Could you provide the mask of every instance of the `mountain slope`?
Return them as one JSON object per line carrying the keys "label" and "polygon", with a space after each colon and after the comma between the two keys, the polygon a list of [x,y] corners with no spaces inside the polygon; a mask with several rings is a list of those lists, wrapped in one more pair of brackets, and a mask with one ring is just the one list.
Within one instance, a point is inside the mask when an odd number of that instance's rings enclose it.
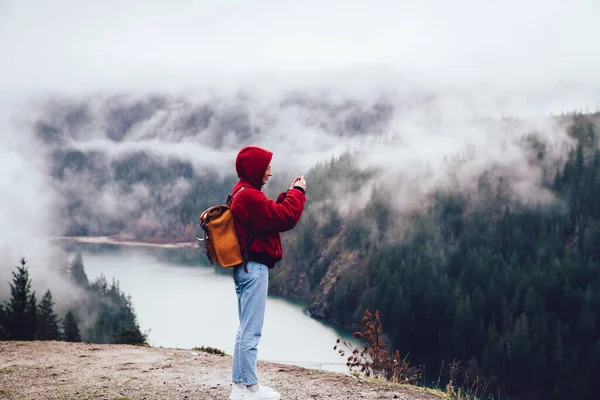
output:
{"label": "mountain slope", "polygon": [[265,190],[271,198],[290,184],[292,173],[304,170],[309,184],[307,209],[298,227],[282,235],[285,242],[284,260],[272,273],[271,292],[308,300],[310,314],[355,330],[365,310],[379,309],[389,345],[405,353],[413,364],[424,365],[436,377],[443,360],[460,360],[462,378],[476,376],[502,392],[517,396],[535,393],[546,398],[588,398],[600,364],[598,279],[600,224],[600,156],[597,136],[599,114],[575,114],[549,118],[492,118],[468,107],[461,114],[444,109],[455,98],[431,97],[359,102],[322,100],[295,96],[257,104],[243,96],[234,100],[215,99],[195,104],[168,98],[135,100],[125,98],[97,99],[79,106],[54,107],[35,124],[36,133],[46,149],[53,185],[66,201],[56,214],[67,234],[119,235],[156,242],[190,240],[198,230],[196,217],[210,205],[223,202],[236,179],[231,170],[236,151],[244,144],[273,146],[280,168]]}
{"label": "mountain slope", "polygon": [[[422,364],[435,375],[445,360],[459,360],[462,379],[477,377],[490,385],[491,392],[502,392],[516,398],[534,393],[546,398],[594,398],[593,384],[600,376],[600,325],[597,316],[600,312],[600,253],[598,246],[600,235],[600,152],[597,140],[598,115],[576,117],[569,133],[577,142],[563,163],[550,163],[542,167],[543,178],[539,185],[552,196],[525,201],[516,196],[510,180],[501,173],[480,175],[475,191],[438,190],[416,215],[404,215],[389,206],[393,196],[372,196],[365,207],[340,219],[327,217],[337,202],[309,211],[296,231],[287,237],[288,254],[272,288],[288,295],[306,295],[313,316],[331,320],[344,327],[355,329],[365,309],[379,310],[390,346],[408,354],[411,363]],[[533,146],[532,163],[545,164],[546,153],[543,146]]]}

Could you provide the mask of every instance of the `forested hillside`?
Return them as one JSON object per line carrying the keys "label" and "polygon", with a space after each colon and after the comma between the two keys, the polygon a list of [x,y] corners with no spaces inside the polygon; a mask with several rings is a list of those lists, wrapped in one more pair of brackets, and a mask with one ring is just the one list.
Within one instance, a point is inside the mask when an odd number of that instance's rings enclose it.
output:
{"label": "forested hillside", "polygon": [[[424,366],[430,378],[435,378],[444,361],[460,360],[465,375],[488,382],[492,392],[519,397],[596,399],[595,384],[600,378],[600,162],[598,115],[575,117],[570,132],[577,142],[562,166],[548,169],[544,184],[556,197],[550,202],[525,204],[514,200],[502,176],[492,180],[486,173],[480,177],[476,193],[441,191],[436,194],[424,213],[410,216],[403,234],[399,236],[395,222],[403,220],[390,206],[393,193],[382,196],[374,195],[362,211],[342,219],[335,210],[335,199],[329,208],[310,210],[288,242],[288,256],[273,283],[273,289],[282,293],[311,298],[311,314],[356,329],[365,309],[378,309],[392,347],[406,353],[411,363]],[[339,179],[341,161],[316,167],[309,175],[313,190],[321,175]],[[537,148],[533,162],[544,162],[544,146]],[[344,172],[361,180],[359,172],[343,167]]]}
{"label": "forested hillside", "polygon": [[[355,330],[365,309],[378,310],[391,347],[406,353],[411,364],[424,366],[426,379],[436,380],[443,363],[460,361],[462,375],[488,382],[490,391],[518,398],[595,399],[594,383],[600,380],[600,152],[598,142],[600,114],[573,114],[555,119],[570,132],[571,145],[557,150],[535,131],[520,138],[519,147],[527,157],[519,172],[506,165],[487,164],[465,184],[449,172],[445,184],[432,183],[427,173],[413,180],[409,189],[398,176],[364,161],[378,155],[354,150],[318,163],[307,171],[308,197],[306,212],[296,230],[284,234],[285,258],[271,273],[271,292],[309,300],[312,315]],[[266,130],[277,130],[276,114],[250,112],[243,101],[226,107],[217,102],[195,107],[156,97],[147,101],[67,104],[38,119],[33,128],[47,151],[54,186],[67,202],[58,214],[65,235],[127,235],[143,240],[190,240],[198,231],[197,216],[210,205],[223,202],[235,181],[232,165],[224,165],[218,156],[260,139]],[[385,130],[398,109],[382,100],[368,105],[347,102],[340,105],[294,95],[277,104],[277,113],[299,107],[302,121],[319,127],[330,141],[366,136],[373,140],[385,140]],[[508,135],[520,121],[499,121],[474,126]],[[265,188],[270,196],[290,185],[283,171]],[[190,155],[184,148],[200,145],[204,152]],[[161,151],[170,141],[181,146],[170,152]],[[524,179],[523,168],[535,172],[535,178]],[[205,158],[202,168],[196,165],[195,158]],[[388,147],[403,145],[390,140]]]}
{"label": "forested hillside", "polygon": [[[199,102],[160,96],[133,99],[126,96],[79,100],[53,99],[29,125],[44,149],[54,187],[64,200],[56,221],[55,234],[78,235],[124,235],[141,240],[193,240],[198,214],[212,204],[224,202],[236,180],[234,167],[230,161],[240,145],[255,143],[287,123],[288,114],[297,116],[299,127],[307,126],[321,130],[328,145],[344,138],[381,134],[393,114],[393,108],[383,100],[363,103],[349,100],[334,102],[298,93],[294,93],[271,103],[257,105],[254,99],[234,99],[210,98]],[[288,186],[285,173],[279,170],[273,180],[273,185]]]}
{"label": "forested hillside", "polygon": [[0,283],[10,285],[10,299],[0,306],[0,340],[61,340],[75,342],[130,344],[146,344],[147,338],[140,330],[130,297],[120,290],[119,283],[114,280],[109,285],[104,275],[89,283],[81,255],[77,253],[74,258],[62,271],[65,281],[73,285],[70,289],[80,291],[81,296],[73,298],[64,313],[56,311],[51,289],[47,289],[43,296],[38,301],[38,294],[33,290],[27,260],[21,259],[12,274],[12,280]]}

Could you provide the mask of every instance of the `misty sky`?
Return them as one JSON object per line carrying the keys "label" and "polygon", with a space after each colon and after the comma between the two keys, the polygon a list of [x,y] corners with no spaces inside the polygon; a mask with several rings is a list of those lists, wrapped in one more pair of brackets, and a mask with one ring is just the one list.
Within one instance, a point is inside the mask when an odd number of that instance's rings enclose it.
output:
{"label": "misty sky", "polygon": [[212,84],[222,86],[260,77],[285,81],[307,79],[347,79],[346,83],[355,84],[356,73],[379,76],[384,72],[422,80],[446,83],[544,83],[560,81],[600,84],[600,52],[594,50],[594,42],[600,35],[600,2],[596,0],[553,0],[519,1],[445,0],[295,1],[283,0],[231,1],[182,0],[166,1],[148,0],[91,2],[56,0],[48,1],[0,1],[0,52],[2,59],[0,78],[1,96],[37,93],[49,90],[63,93],[102,89],[189,88],[194,85]]}

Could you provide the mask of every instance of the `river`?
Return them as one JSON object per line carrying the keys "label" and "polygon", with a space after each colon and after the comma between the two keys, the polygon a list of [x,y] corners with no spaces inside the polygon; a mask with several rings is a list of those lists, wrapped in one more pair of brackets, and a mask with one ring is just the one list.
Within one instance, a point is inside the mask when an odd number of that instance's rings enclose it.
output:
{"label": "river", "polygon": [[[104,273],[109,282],[114,278],[119,281],[121,290],[131,297],[141,330],[148,331],[149,344],[156,347],[191,348],[198,346],[211,346],[232,354],[237,326],[237,300],[230,272],[218,271],[211,267],[174,261],[141,249],[129,249],[111,246],[109,250],[82,250],[83,261],[90,282]],[[259,360],[272,361],[339,372],[348,372],[345,361],[333,348],[338,338],[356,342],[349,333],[314,319],[307,315],[304,302],[269,296],[268,300],[263,332],[258,354]]]}

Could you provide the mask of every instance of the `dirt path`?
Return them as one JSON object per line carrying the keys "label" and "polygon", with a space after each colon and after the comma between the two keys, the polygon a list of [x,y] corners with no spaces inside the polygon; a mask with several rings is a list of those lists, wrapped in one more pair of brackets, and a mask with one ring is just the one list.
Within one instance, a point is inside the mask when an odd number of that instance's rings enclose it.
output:
{"label": "dirt path", "polygon": [[[161,399],[180,399],[184,400],[227,399],[230,391],[230,373],[231,357],[215,355],[183,349],[156,348],[121,345],[100,345],[81,343],[51,342],[0,342],[0,399],[64,399],[150,400]],[[340,400],[345,399],[378,399],[439,400],[443,397],[410,387],[360,379],[350,375],[302,368],[288,365],[259,362],[259,374],[263,384],[271,385],[282,393],[282,400],[291,399],[305,400],[320,399]]]}

